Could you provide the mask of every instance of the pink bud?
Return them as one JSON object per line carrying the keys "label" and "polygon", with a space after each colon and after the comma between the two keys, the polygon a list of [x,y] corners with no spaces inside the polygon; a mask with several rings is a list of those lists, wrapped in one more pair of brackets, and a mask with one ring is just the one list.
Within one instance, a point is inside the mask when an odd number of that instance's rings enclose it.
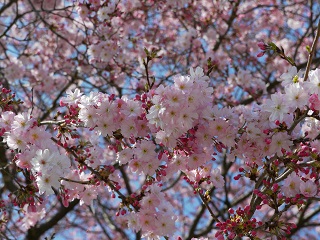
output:
{"label": "pink bud", "polygon": [[136,100],[140,101],[141,99],[140,95],[137,94],[135,97],[135,101]]}
{"label": "pink bud", "polygon": [[269,145],[270,143],[271,145],[272,140],[270,138],[266,138],[265,141],[265,143]]}
{"label": "pink bud", "polygon": [[261,192],[257,189],[254,189],[253,191],[254,195],[255,193],[256,195],[260,193]]}
{"label": "pink bud", "polygon": [[68,207],[69,205],[69,203],[67,199],[65,197],[62,201],[62,202],[64,206],[64,207]]}
{"label": "pink bud", "polygon": [[63,107],[67,105],[61,100],[60,101],[60,106]]}
{"label": "pink bud", "polygon": [[234,214],[234,210],[231,208],[230,207],[228,211],[229,213],[230,214]]}
{"label": "pink bud", "polygon": [[239,180],[241,176],[240,174],[236,176],[235,175],[234,180]]}
{"label": "pink bud", "polygon": [[244,211],[248,214],[250,211],[251,207],[248,205],[246,205],[244,209]]}
{"label": "pink bud", "polygon": [[276,182],[274,185],[273,183],[273,190],[276,191],[277,191],[279,186],[278,185]]}
{"label": "pink bud", "polygon": [[263,130],[264,135],[265,134],[269,134],[270,130],[268,129],[264,129],[266,130]]}
{"label": "pink bud", "polygon": [[260,49],[262,50],[266,50],[267,48],[267,46],[264,42],[260,42],[257,44]]}
{"label": "pink bud", "polygon": [[234,239],[235,237],[235,233],[233,232],[231,232],[228,237],[228,239]]}
{"label": "pink bud", "polygon": [[260,210],[262,207],[262,205],[257,205],[256,208],[258,210]]}

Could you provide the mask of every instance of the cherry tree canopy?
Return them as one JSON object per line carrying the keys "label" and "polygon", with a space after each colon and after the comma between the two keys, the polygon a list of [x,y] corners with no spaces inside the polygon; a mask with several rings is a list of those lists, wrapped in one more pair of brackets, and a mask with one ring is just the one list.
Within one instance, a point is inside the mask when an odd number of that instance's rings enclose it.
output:
{"label": "cherry tree canopy", "polygon": [[244,0],[35,0],[0,0],[0,138],[0,239],[244,239],[318,239],[320,234],[320,115],[320,52],[317,47],[320,33],[320,4],[313,0]]}

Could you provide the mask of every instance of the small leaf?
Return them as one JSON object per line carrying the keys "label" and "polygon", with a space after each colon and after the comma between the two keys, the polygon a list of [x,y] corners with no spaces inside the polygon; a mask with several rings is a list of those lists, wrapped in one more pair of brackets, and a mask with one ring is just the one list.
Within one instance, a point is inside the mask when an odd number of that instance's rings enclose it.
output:
{"label": "small leaf", "polygon": [[274,51],[276,51],[278,47],[272,42],[270,42],[269,41],[268,46],[270,46],[270,48]]}
{"label": "small leaf", "polygon": [[148,91],[149,91],[149,86],[147,82],[145,85],[145,90]]}
{"label": "small leaf", "polygon": [[144,50],[147,56],[149,56],[149,52],[145,47]]}
{"label": "small leaf", "polygon": [[308,46],[307,44],[306,49],[308,52],[309,53],[311,53],[311,49],[309,45]]}

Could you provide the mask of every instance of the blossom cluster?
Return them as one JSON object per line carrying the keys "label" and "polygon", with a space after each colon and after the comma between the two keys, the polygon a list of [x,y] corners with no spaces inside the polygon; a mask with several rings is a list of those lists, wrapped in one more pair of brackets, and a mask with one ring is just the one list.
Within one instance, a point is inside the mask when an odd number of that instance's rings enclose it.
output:
{"label": "blossom cluster", "polygon": [[139,212],[131,212],[126,215],[129,229],[130,228],[137,232],[142,230],[144,237],[151,239],[160,239],[160,236],[173,236],[175,232],[175,223],[178,219],[175,214],[173,207],[165,198],[165,194],[161,192],[161,187],[154,185],[150,185],[146,190],[146,194],[141,203],[141,207]]}
{"label": "blossom cluster", "polygon": [[[39,195],[50,195],[60,191],[66,205],[75,198],[81,199],[81,204],[92,204],[92,200],[97,197],[100,187],[99,181],[112,182],[111,192],[121,189],[119,174],[112,165],[128,166],[131,173],[146,176],[149,181],[143,186],[139,195],[133,195],[134,202],[124,205],[130,211],[124,210],[120,213],[127,216],[128,227],[135,231],[142,230],[145,237],[156,238],[163,236],[172,236],[175,232],[174,208],[170,205],[160,187],[180,172],[184,174],[186,182],[191,185],[196,193],[204,194],[203,190],[222,189],[225,183],[219,168],[215,168],[212,163],[216,154],[224,151],[232,158],[246,162],[246,167],[239,170],[241,174],[235,180],[245,176],[255,180],[258,167],[273,159],[279,164],[287,164],[286,159],[290,157],[306,162],[319,151],[319,140],[306,130],[310,124],[314,111],[318,111],[318,91],[316,90],[320,80],[319,69],[311,71],[308,80],[304,83],[294,67],[280,78],[286,87],[285,93],[275,93],[261,105],[256,105],[254,109],[242,108],[222,108],[211,105],[213,89],[208,85],[208,78],[200,67],[190,70],[190,76],[175,76],[173,85],[164,87],[160,86],[155,89],[131,99],[126,97],[117,98],[113,95],[96,92],[85,95],[77,89],[67,92],[67,96],[61,99],[60,104],[69,111],[62,123],[74,129],[84,127],[89,129],[91,145],[74,153],[83,155],[76,159],[79,171],[70,167],[73,163],[71,156],[66,156],[66,150],[71,152],[74,141],[69,131],[59,133],[58,147],[52,140],[52,136],[43,125],[26,113],[16,114],[10,111],[1,112],[0,126],[4,135],[4,140],[11,149],[19,151],[16,157],[16,165],[31,172]],[[318,195],[315,170],[310,173],[296,169],[296,173],[292,173],[286,177],[281,188],[268,181],[264,182],[265,186],[273,185],[274,191],[280,199],[284,196],[292,199],[300,195],[309,198]],[[106,152],[113,153],[107,159],[97,140],[100,136],[109,140],[111,149]],[[308,134],[310,141],[309,146],[305,145],[298,150],[293,150],[295,140]],[[264,204],[268,204],[273,195],[265,189],[257,190],[258,197],[262,199]],[[305,119],[299,124],[295,124],[296,119],[293,113],[297,109],[304,113]],[[230,230],[231,237],[237,230]],[[319,120],[312,120],[314,124],[318,124]],[[255,228],[250,226],[248,232]],[[88,166],[92,171],[86,171]]]}
{"label": "blossom cluster", "polygon": [[252,239],[280,238],[310,238],[320,232],[315,226],[319,221],[320,98],[319,83],[319,51],[317,47],[320,25],[317,29],[319,3],[315,1],[262,1],[180,0],[145,1],[133,0],[29,0],[25,1],[1,1],[0,6],[0,142],[0,205],[0,238],[51,239],[55,238],[118,239],[144,238],[149,239],[231,239],[245,237]]}

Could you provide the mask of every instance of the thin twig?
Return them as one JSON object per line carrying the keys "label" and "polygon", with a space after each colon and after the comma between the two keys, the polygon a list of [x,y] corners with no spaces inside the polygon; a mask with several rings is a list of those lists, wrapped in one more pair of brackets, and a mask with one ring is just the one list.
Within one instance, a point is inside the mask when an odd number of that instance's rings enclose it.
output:
{"label": "thin twig", "polygon": [[49,120],[47,121],[42,121],[38,124],[41,125],[59,125],[65,123],[65,120],[53,121],[54,120]]}
{"label": "thin twig", "polygon": [[292,126],[288,129],[288,134],[290,135],[294,129],[298,124],[299,123],[306,117],[307,117],[308,111],[305,111],[305,113],[293,122]]}
{"label": "thin twig", "polygon": [[219,220],[214,214],[212,210],[208,204],[206,200],[199,191],[199,195],[203,203],[206,207],[210,213],[211,217],[217,222],[221,222]]}
{"label": "thin twig", "polygon": [[316,47],[320,34],[320,21],[318,24],[317,31],[314,41],[313,41],[311,49],[309,53],[307,64],[307,66],[304,77],[304,81],[307,81],[308,76],[311,66],[312,60]]}

